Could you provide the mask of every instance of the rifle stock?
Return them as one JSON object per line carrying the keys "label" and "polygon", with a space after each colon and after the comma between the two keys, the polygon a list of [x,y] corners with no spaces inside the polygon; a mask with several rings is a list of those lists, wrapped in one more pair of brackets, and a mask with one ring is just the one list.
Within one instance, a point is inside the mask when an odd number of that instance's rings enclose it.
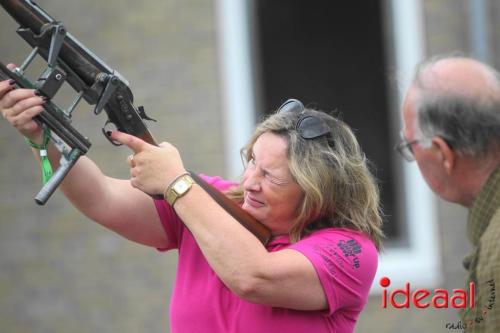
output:
{"label": "rifle stock", "polygon": [[206,182],[193,172],[190,173],[192,177],[212,198],[242,225],[248,230],[252,232],[265,246],[271,238],[271,233],[268,228],[259,222],[232,200]]}
{"label": "rifle stock", "polygon": [[[44,204],[79,157],[87,152],[91,143],[70,125],[71,113],[82,97],[89,105],[96,105],[93,113],[98,114],[104,109],[109,119],[102,129],[106,133],[106,125],[111,124],[120,131],[136,136],[153,145],[158,145],[143,120],[153,120],[145,114],[143,107],[134,107],[132,93],[127,80],[120,74],[109,66],[68,32],[62,24],[54,19],[32,0],[0,0],[0,4],[20,26],[16,32],[34,49],[15,74],[0,63],[0,68],[8,76],[16,80],[19,87],[36,89],[49,100],[46,104],[46,109],[37,120],[50,128],[67,144],[73,148],[47,185],[49,190],[44,186],[35,200],[40,204]],[[234,202],[195,174],[191,173],[196,182],[224,209],[257,237],[265,245],[271,237],[270,230],[255,219]],[[79,95],[69,110],[61,110],[50,100],[57,92],[65,79]],[[37,54],[47,61],[48,67],[36,83],[31,83],[23,76],[23,72]]]}

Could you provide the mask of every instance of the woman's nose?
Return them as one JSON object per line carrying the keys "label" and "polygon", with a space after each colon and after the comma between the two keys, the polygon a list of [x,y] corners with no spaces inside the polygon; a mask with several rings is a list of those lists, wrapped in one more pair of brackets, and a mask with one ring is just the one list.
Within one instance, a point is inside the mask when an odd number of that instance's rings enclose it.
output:
{"label": "woman's nose", "polygon": [[249,191],[256,191],[260,190],[260,178],[257,170],[256,169],[252,170],[248,169],[245,172],[244,176],[243,185],[244,190]]}

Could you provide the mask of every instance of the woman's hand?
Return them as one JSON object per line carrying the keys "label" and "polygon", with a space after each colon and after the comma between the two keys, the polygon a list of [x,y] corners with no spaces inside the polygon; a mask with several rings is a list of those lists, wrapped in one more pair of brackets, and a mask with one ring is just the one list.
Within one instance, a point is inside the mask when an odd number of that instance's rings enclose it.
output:
{"label": "woman's hand", "polygon": [[118,131],[113,131],[110,137],[113,140],[121,143],[129,147],[135,153],[126,159],[130,167],[130,181],[132,186],[148,194],[163,194],[168,185],[176,178],[180,175],[186,172],[179,153],[176,147],[168,143],[164,142],[157,146],[152,145],[134,136]]}
{"label": "woman's hand", "polygon": [[[37,143],[42,141],[43,133],[41,126],[32,119],[43,111],[43,103],[45,102],[43,98],[35,95],[35,91],[30,89],[14,89],[13,81],[10,80],[0,81],[0,112],[5,119],[24,136]],[[7,67],[11,68],[16,67],[10,63]]]}

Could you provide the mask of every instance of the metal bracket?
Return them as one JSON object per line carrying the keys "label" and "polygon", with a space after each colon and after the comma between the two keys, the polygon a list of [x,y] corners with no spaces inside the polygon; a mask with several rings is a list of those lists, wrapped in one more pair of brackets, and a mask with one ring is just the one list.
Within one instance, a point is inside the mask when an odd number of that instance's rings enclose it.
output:
{"label": "metal bracket", "polygon": [[58,56],[62,46],[64,39],[66,35],[66,30],[63,25],[58,23],[53,25],[52,28],[51,42],[50,45],[48,57],[48,64],[50,68],[55,68],[57,62]]}
{"label": "metal bracket", "polygon": [[115,75],[101,74],[99,78],[100,82],[106,82],[106,85],[104,90],[100,97],[96,106],[93,112],[97,115],[102,112],[102,110],[104,107],[108,102],[113,95],[117,88],[120,81],[119,78]]}
{"label": "metal bracket", "polygon": [[48,67],[42,74],[40,78],[36,82],[38,89],[42,94],[50,99],[54,97],[65,81],[66,77],[66,74],[60,70],[56,68],[52,68]]}

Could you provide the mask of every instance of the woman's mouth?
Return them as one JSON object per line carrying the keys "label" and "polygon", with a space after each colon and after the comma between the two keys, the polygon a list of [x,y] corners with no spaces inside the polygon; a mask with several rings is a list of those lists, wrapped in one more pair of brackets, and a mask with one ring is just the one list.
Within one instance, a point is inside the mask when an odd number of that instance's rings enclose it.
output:
{"label": "woman's mouth", "polygon": [[264,206],[265,204],[261,201],[258,200],[247,194],[245,198],[245,203],[246,203],[250,206],[255,208],[259,208]]}

